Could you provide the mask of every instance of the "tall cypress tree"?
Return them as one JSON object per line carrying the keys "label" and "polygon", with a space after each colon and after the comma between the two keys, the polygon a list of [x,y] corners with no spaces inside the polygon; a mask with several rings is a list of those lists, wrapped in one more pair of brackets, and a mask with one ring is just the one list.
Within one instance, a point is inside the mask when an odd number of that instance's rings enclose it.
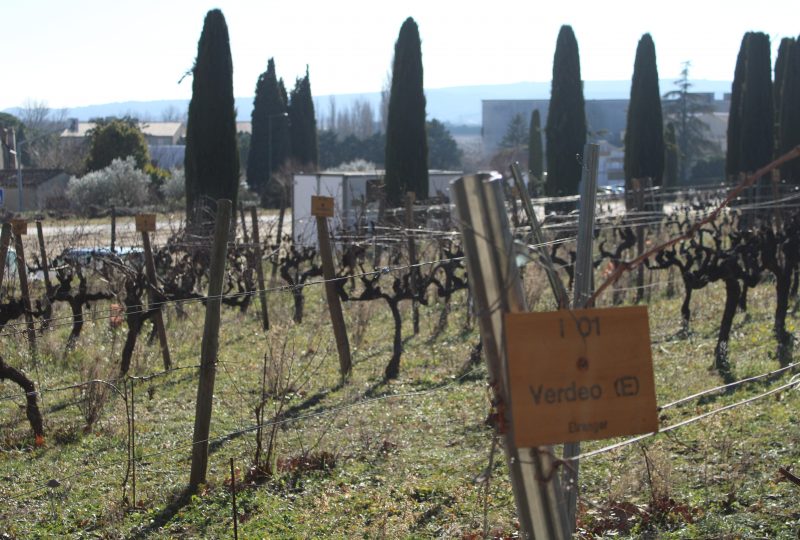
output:
{"label": "tall cypress tree", "polygon": [[632,188],[632,179],[650,177],[656,185],[661,185],[664,168],[665,151],[663,131],[664,131],[659,84],[654,43],[649,34],[644,34],[638,44],[635,59],[624,142],[625,149],[624,164],[626,191]]}
{"label": "tall cypress tree", "polygon": [[741,135],[741,103],[745,74],[747,43],[752,33],[748,32],[743,36],[737,58],[732,86],[730,108],[727,129],[726,175],[729,180],[734,182],[741,169],[740,165],[741,161],[740,151]]}
{"label": "tall cypress tree", "polygon": [[[779,120],[779,132],[778,153],[782,155],[800,144],[800,36],[791,46],[785,66],[785,70],[782,79],[782,87],[781,92],[782,96]],[[786,163],[781,169],[782,177],[789,182],[800,185],[800,159],[797,158]]]}
{"label": "tall cypress tree", "polygon": [[774,105],[775,121],[775,156],[779,155],[780,143],[780,118],[783,94],[783,82],[788,65],[790,52],[795,41],[794,38],[783,38],[780,43],[774,67],[773,101]]}
{"label": "tall cypress tree", "polygon": [[217,199],[230,199],[236,207],[239,177],[239,158],[237,146],[236,123],[232,77],[232,63],[227,26],[222,11],[215,9],[207,13],[198,45],[198,51],[193,70],[193,91],[188,113],[185,159],[187,222],[192,225],[198,225],[208,218],[201,213],[202,208],[215,213]]}
{"label": "tall cypress tree", "polygon": [[273,178],[274,173],[280,169],[289,157],[289,133],[286,103],[277,78],[274,59],[269,59],[266,71],[259,76],[252,115],[252,133],[247,172],[248,184],[262,196],[262,202],[275,205],[282,195],[282,189]]}
{"label": "tall cypress tree", "polygon": [[[268,76],[268,71],[259,75],[256,85],[253,107],[251,114],[251,135],[247,163],[246,177],[249,188],[253,191],[260,193],[266,185],[269,176],[267,159],[268,138],[267,127],[268,104],[267,106],[268,94],[267,86]],[[272,59],[269,64],[272,65]]]}
{"label": "tall cypress tree", "polygon": [[291,148],[292,159],[297,163],[312,170],[316,170],[318,161],[318,149],[317,128],[314,105],[310,85],[309,73],[307,66],[305,76],[296,80],[295,88],[291,91],[289,106],[289,116]]}
{"label": "tall cypress tree", "polygon": [[761,32],[756,32],[748,39],[745,68],[745,75],[741,103],[740,169],[744,172],[752,172],[769,163],[773,159],[774,139],[774,111],[772,86],[769,36]]}
{"label": "tall cypress tree", "polygon": [[572,27],[564,24],[559,31],[554,57],[552,82],[546,131],[547,180],[545,186],[546,196],[560,196],[577,194],[581,175],[581,164],[577,156],[581,155],[586,141],[587,130],[578,46]]}
{"label": "tall cypress tree", "polygon": [[428,198],[428,153],[425,123],[426,117],[426,100],[423,89],[423,70],[420,38],[418,28],[413,18],[409,17],[402,25],[395,45],[391,89],[388,111],[385,158],[386,174],[385,178],[387,199],[391,205],[400,205],[406,191],[414,191],[418,199]]}
{"label": "tall cypress tree", "polygon": [[664,139],[665,150],[664,173],[663,187],[673,187],[677,185],[678,179],[678,168],[679,156],[678,145],[675,126],[672,122],[666,124]]}
{"label": "tall cypress tree", "polygon": [[529,133],[528,157],[529,171],[529,184],[528,189],[532,196],[540,196],[543,182],[543,172],[544,168],[540,113],[538,109],[534,109],[531,114]]}

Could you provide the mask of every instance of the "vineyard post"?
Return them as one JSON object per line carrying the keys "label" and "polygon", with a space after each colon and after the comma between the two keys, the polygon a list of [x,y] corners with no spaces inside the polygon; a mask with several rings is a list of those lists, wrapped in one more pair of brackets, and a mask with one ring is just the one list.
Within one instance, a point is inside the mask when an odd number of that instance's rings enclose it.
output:
{"label": "vineyard post", "polygon": [[[593,290],[593,235],[596,206],[597,180],[599,164],[599,145],[588,143],[584,147],[582,176],[580,188],[580,210],[578,220],[578,226],[575,267],[575,280],[573,292],[573,309],[585,308]],[[575,531],[578,492],[579,460],[574,460],[570,466],[563,469],[562,478],[570,535]],[[573,458],[580,454],[580,443],[566,443],[563,451],[564,459]]]}
{"label": "vineyard post", "polygon": [[566,309],[569,305],[569,300],[567,291],[554,266],[550,255],[545,246],[541,226],[535,213],[530,195],[523,182],[522,176],[519,169],[519,164],[516,162],[511,165],[511,171],[518,191],[521,197],[523,209],[527,216],[531,227],[531,233],[538,250],[540,260],[543,265],[553,292],[556,302],[560,309]]}
{"label": "vineyard post", "polygon": [[[234,461],[232,457],[230,459],[231,481],[232,505],[232,512],[234,535],[234,540],[238,540],[238,517],[236,501],[236,479],[234,465]],[[242,223],[244,224],[244,220]]]}
{"label": "vineyard post", "polygon": [[[148,309],[151,309],[153,304],[157,303],[157,279],[156,272],[148,230],[155,231],[155,216],[151,224],[139,219],[143,216],[137,216],[137,229],[141,231],[144,252],[146,273],[150,285],[148,289],[148,298],[149,302]],[[159,305],[154,313],[154,322],[159,340],[163,359],[164,370],[171,369],[172,364],[166,332],[163,319],[162,306]]]}
{"label": "vineyard post", "polygon": [[113,254],[115,252],[116,236],[116,209],[114,205],[111,206],[111,238],[110,249]]}
{"label": "vineyard post", "polygon": [[7,256],[11,235],[11,223],[2,223],[2,231],[0,234],[0,287],[1,289],[7,262]]}
{"label": "vineyard post", "polygon": [[227,245],[232,205],[231,200],[219,199],[217,203],[214,238],[213,243],[203,337],[201,347],[201,357],[193,438],[191,471],[189,484],[190,490],[195,491],[200,484],[205,483],[208,460],[208,440],[210,428],[217,357],[219,344],[219,332],[221,312],[221,298],[227,255]]}
{"label": "vineyard post", "polygon": [[[638,223],[636,227],[637,249],[637,257],[640,257],[644,251],[644,218],[643,214],[645,211],[644,183],[639,179],[633,177],[632,182],[634,188],[635,206],[638,215],[637,218]],[[644,289],[644,265],[640,265],[637,270],[636,289],[635,303],[642,302]]]}
{"label": "vineyard post", "polygon": [[508,218],[503,201],[503,187],[501,181],[485,174],[463,176],[451,183],[452,198],[455,204],[465,252],[470,286],[479,320],[482,341],[493,392],[493,404],[497,413],[496,431],[498,437],[502,437],[522,538],[554,539],[559,540],[569,538],[569,529],[558,474],[554,474],[555,458],[551,447],[517,448],[515,443],[504,336],[504,313],[527,311],[516,260]]}
{"label": "vineyard post", "polygon": [[[255,205],[250,208],[251,213],[252,229],[252,236],[254,247],[255,266],[261,306],[262,326],[265,331],[269,329],[269,324],[267,298],[263,269],[263,263],[260,242],[257,208]],[[246,236],[245,223],[243,219],[242,224]]]}
{"label": "vineyard post", "polygon": [[131,377],[130,379],[131,387],[131,415],[130,434],[131,456],[132,486],[132,497],[133,507],[136,508],[136,446],[135,435],[136,431],[135,424],[135,397],[134,390],[135,378]]}
{"label": "vineyard post", "polygon": [[45,247],[42,224],[41,220],[36,220],[37,234],[44,280],[46,289],[46,296],[48,302],[49,300],[48,296],[52,288],[49,273],[49,267],[47,255]]}
{"label": "vineyard post", "polygon": [[27,222],[23,219],[16,219],[12,221],[12,229],[15,239],[15,245],[18,274],[25,313],[25,318],[27,326],[27,336],[30,350],[34,365],[37,365],[36,352],[36,340],[35,329],[32,314],[27,275],[27,267],[25,263],[24,250],[22,239],[23,235],[27,234]]}
{"label": "vineyard post", "polygon": [[348,338],[337,286],[334,281],[336,277],[327,219],[333,215],[333,199],[325,197],[312,197],[312,213],[316,219],[319,246],[325,284],[326,296],[337,347],[340,364],[340,373],[343,380],[351,373],[352,365]]}
{"label": "vineyard post", "polygon": [[408,240],[409,261],[410,269],[410,285],[412,296],[412,309],[413,331],[414,335],[419,335],[419,307],[416,298],[416,289],[418,273],[415,244],[415,240],[413,232],[414,225],[413,206],[415,199],[415,192],[411,191],[406,193],[405,208],[405,221],[406,233]]}
{"label": "vineyard post", "polygon": [[239,200],[239,212],[244,242],[249,244],[249,238],[246,223],[244,208],[243,202]]}

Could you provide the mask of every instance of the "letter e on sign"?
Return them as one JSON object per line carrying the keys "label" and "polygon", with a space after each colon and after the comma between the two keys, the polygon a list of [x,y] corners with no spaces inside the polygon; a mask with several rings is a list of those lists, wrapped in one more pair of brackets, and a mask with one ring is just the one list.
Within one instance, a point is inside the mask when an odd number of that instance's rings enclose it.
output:
{"label": "letter e on sign", "polygon": [[332,197],[316,196],[311,196],[311,213],[313,216],[330,218],[334,217],[334,200]]}
{"label": "letter e on sign", "polygon": [[505,318],[505,329],[514,438],[518,447],[530,447],[653,432],[659,430],[650,344],[648,314],[645,306],[619,308],[570,310],[544,313],[508,313]]}
{"label": "letter e on sign", "polygon": [[140,214],[135,217],[136,232],[156,232],[156,214]]}

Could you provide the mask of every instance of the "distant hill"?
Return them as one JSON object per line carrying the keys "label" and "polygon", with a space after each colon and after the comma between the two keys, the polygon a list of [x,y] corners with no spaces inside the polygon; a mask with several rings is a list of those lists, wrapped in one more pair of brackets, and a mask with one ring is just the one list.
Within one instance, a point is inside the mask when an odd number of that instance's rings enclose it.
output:
{"label": "distant hill", "polygon": [[[454,87],[426,89],[428,117],[456,125],[481,125],[481,100],[522,99],[548,99],[550,92],[550,82],[523,82],[508,84]],[[188,100],[158,100],[154,101],[133,101],[69,108],[69,116],[84,121],[97,117],[131,115],[144,120],[159,121],[163,111],[172,108],[184,112],[188,107]],[[335,99],[336,107],[339,111],[349,108],[356,100],[369,101],[377,112],[380,101],[380,92],[315,96],[315,103],[318,119],[328,116],[331,97]],[[585,99],[623,99],[629,97],[630,81],[584,81]],[[731,89],[731,81],[705,80],[692,80],[692,92],[713,92],[719,97]],[[250,121],[253,97],[236,97],[237,121]],[[660,80],[661,93],[675,89],[674,80]],[[11,114],[17,113],[18,109],[6,109]]]}

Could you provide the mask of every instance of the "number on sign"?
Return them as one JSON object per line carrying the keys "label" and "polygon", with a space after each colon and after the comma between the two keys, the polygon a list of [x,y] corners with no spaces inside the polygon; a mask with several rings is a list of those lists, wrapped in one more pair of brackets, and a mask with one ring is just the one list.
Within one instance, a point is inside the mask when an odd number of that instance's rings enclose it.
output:
{"label": "number on sign", "polygon": [[[598,316],[592,317],[592,318],[583,316],[578,318],[573,318],[576,330],[583,338],[593,335],[600,336],[600,321]],[[565,328],[564,319],[559,319],[560,338],[565,338]]]}

